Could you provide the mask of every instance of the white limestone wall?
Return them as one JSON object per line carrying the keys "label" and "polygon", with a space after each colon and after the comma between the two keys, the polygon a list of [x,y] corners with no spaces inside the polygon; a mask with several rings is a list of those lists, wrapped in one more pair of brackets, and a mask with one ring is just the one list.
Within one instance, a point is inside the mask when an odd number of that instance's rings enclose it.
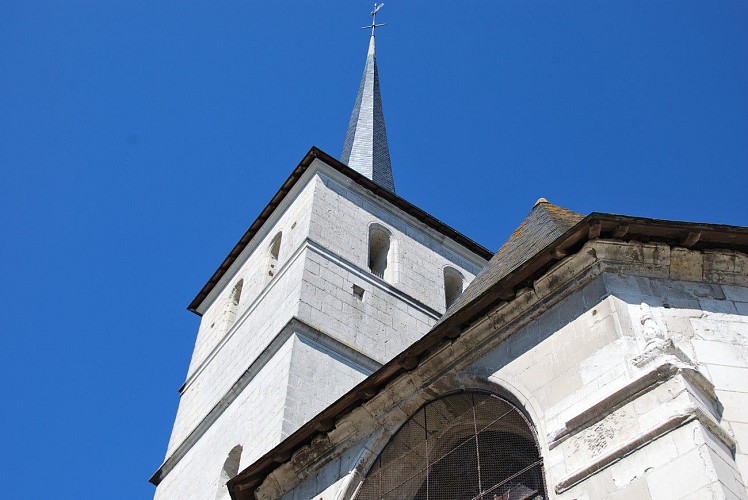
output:
{"label": "white limestone wall", "polygon": [[282,439],[282,417],[286,401],[286,384],[289,377],[294,341],[292,337],[287,339],[271,359],[218,419],[166,476],[156,489],[155,500],[190,499],[215,499],[220,491],[226,489],[220,483],[221,471],[230,451],[238,444],[243,447],[240,463],[240,470],[253,462]]}
{"label": "white limestone wall", "polygon": [[303,258],[296,258],[285,266],[266,290],[261,303],[253,310],[241,315],[237,321],[236,328],[230,331],[221,345],[186,384],[180,399],[179,408],[173,429],[167,456],[173,451],[208,413],[228,392],[231,387],[252,364],[282,329],[297,313],[304,265]]}
{"label": "white limestone wall", "polygon": [[310,238],[331,252],[342,257],[361,269],[368,270],[368,241],[370,224],[379,223],[392,232],[392,249],[395,253],[395,276],[389,282],[399,290],[421,301],[429,307],[441,313],[445,311],[443,268],[450,265],[463,273],[466,287],[486,262],[472,255],[440,234],[374,196],[330,169],[322,168],[318,175],[319,181],[316,186],[310,230]]}
{"label": "white limestone wall", "polygon": [[695,358],[715,386],[717,395],[724,408],[722,421],[735,439],[737,446],[737,465],[742,477],[744,484],[748,485],[748,287],[721,285],[725,300],[720,303],[707,305],[704,309],[712,313],[706,317],[697,315],[690,311],[688,322],[685,326],[690,325],[693,330],[692,342]]}
{"label": "white limestone wall", "polygon": [[[170,456],[196,426],[219,401],[237,380],[297,312],[304,265],[303,243],[306,239],[313,196],[313,185],[305,184],[299,187],[296,203],[280,207],[257,236],[257,242],[247,247],[232,269],[216,288],[215,296],[208,298],[210,302],[202,319],[187,379],[181,390],[180,402],[166,456]],[[228,329],[222,328],[222,316],[227,308],[234,284],[242,279],[244,283],[234,322]],[[278,232],[283,232],[277,269],[271,278],[268,273],[270,243]]]}
{"label": "white limestone wall", "polygon": [[373,372],[372,367],[365,367],[341,353],[324,346],[298,331],[293,337],[293,348],[283,416],[282,437],[287,437],[349,390]]}
{"label": "white limestone wall", "polygon": [[300,247],[308,235],[312,201],[315,186],[300,182],[293,193],[288,196],[286,202],[275,212],[245,249],[229,271],[216,286],[211,294],[199,308],[203,313],[188,373],[188,377],[194,373],[220,342],[229,332],[224,320],[234,286],[238,281],[243,280],[243,286],[239,305],[236,310],[235,321],[248,311],[272,280],[268,273],[270,243],[278,233],[282,232],[282,241],[279,258],[279,266],[283,265]]}
{"label": "white limestone wall", "polygon": [[[634,325],[646,323],[642,318],[644,305],[649,309],[656,334],[672,340],[696,365],[715,387],[715,392],[722,408],[720,422],[736,441],[736,463],[741,477],[737,479],[745,485],[748,480],[748,287],[736,285],[665,279],[618,277],[609,284],[625,304]],[[640,338],[646,340],[643,326]]]}
{"label": "white limestone wall", "polygon": [[282,333],[284,340],[269,357],[267,362],[247,385],[169,473],[157,488],[156,499],[215,498],[219,490],[224,491],[220,482],[222,467],[230,451],[239,444],[243,448],[239,471],[255,461],[347,390],[371,373],[371,368],[363,366],[310,338],[307,332],[288,327],[288,336]]}
{"label": "white limestone wall", "polygon": [[[748,388],[748,373],[745,362],[748,349],[748,318],[745,314],[746,289],[740,287],[606,273],[515,333],[469,370],[489,374],[487,378],[522,395],[539,429],[549,489],[565,483],[557,498],[745,498],[745,437],[740,434],[747,413],[742,401]],[[677,375],[662,383],[661,389],[639,387],[636,383],[665,363],[687,367],[688,381]],[[655,429],[695,408],[704,413],[703,421],[697,420],[673,429]],[[737,456],[717,437],[723,431],[737,441]],[[589,424],[572,424],[586,413],[600,416]],[[650,436],[631,453],[626,447],[643,437]],[[579,472],[591,467],[594,471],[585,476]],[[623,392],[620,403],[614,394]],[[714,392],[709,391],[709,382],[714,383]]]}
{"label": "white limestone wall", "polygon": [[612,383],[622,384],[629,376],[628,361],[637,353],[634,338],[621,332],[628,326],[614,303],[615,299],[609,296],[604,277],[598,277],[592,283],[562,300],[551,309],[514,333],[471,367],[470,371],[484,373],[487,379],[509,383],[519,392],[529,396],[542,414],[542,425],[547,434],[563,426],[566,420],[607,395]]}
{"label": "white limestone wall", "polygon": [[[299,318],[318,329],[327,332],[333,337],[382,364],[390,359],[426,333],[438,318],[437,313],[410,304],[380,280],[367,271],[339,264],[314,251],[309,251],[300,295]],[[353,292],[353,285],[363,288],[363,298],[359,299]]]}

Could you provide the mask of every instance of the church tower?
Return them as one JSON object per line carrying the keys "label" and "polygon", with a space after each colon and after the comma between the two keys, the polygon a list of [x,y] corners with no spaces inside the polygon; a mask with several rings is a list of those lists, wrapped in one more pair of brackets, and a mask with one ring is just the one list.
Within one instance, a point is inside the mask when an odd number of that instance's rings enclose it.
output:
{"label": "church tower", "polygon": [[377,71],[373,22],[366,64],[339,161],[314,147],[308,152],[187,308],[202,317],[186,379],[180,390],[180,401],[165,460],[152,477],[158,499],[229,498],[226,481],[267,453],[272,448],[423,335],[434,325],[492,255],[487,250],[395,194]]}

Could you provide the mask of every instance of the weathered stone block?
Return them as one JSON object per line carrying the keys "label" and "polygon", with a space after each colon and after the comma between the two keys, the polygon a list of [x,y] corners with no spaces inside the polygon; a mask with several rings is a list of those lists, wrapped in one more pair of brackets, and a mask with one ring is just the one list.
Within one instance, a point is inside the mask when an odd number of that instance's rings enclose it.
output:
{"label": "weathered stone block", "polygon": [[738,252],[732,252],[717,250],[704,250],[704,279],[711,282],[729,284],[735,285],[748,286],[748,256]]}
{"label": "weathered stone block", "polygon": [[688,280],[697,281],[702,279],[703,271],[703,253],[683,248],[673,248],[671,251],[670,274],[670,279],[681,280]]}
{"label": "weathered stone block", "polygon": [[722,285],[721,287],[727,299],[735,302],[739,302],[748,303],[748,287],[744,286],[726,285]]}
{"label": "weathered stone block", "polygon": [[[701,363],[721,365],[725,365],[735,367],[748,368],[748,359],[746,356],[748,353],[748,346],[725,342],[697,339],[693,339],[692,342],[697,360]],[[746,382],[746,392],[748,392],[748,382]]]}
{"label": "weathered stone block", "polygon": [[716,481],[717,479],[713,469],[708,462],[702,456],[700,449],[695,449],[685,454],[680,456],[671,462],[648,473],[647,478],[648,487],[652,500],[670,500],[674,498],[681,498],[698,490],[703,487]]}

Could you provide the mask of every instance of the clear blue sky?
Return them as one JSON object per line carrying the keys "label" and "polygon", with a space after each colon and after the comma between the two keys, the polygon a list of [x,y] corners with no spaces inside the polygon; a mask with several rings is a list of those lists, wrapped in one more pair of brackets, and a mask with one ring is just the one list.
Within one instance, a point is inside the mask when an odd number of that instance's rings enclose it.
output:
{"label": "clear blue sky", "polygon": [[[184,309],[312,144],[338,156],[365,59],[370,1],[332,2],[5,0],[0,9],[0,198],[3,314],[0,319],[0,366],[3,492],[6,498],[149,498],[154,488],[146,481],[163,459],[199,320]],[[397,193],[489,248],[496,249],[540,197],[583,213],[601,211],[670,219],[748,225],[748,1],[576,1],[534,0],[450,2],[387,0],[376,47]]]}

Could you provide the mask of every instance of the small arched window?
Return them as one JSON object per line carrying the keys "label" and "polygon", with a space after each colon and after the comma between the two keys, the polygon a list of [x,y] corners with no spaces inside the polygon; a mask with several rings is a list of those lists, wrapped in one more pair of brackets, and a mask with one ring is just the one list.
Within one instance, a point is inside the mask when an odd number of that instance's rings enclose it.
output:
{"label": "small arched window", "polygon": [[370,271],[377,276],[388,281],[392,281],[393,271],[393,256],[391,234],[387,229],[377,224],[371,224],[369,234],[369,254],[368,263]]}
{"label": "small arched window", "polygon": [[532,427],[524,416],[514,405],[496,395],[474,392],[467,392],[444,397],[427,404],[401,427],[381,453],[367,474],[355,497],[359,500],[447,498],[451,499],[512,500],[542,500],[547,498],[540,454]]}
{"label": "small arched window", "polygon": [[446,308],[449,308],[463,292],[464,283],[464,279],[461,273],[455,269],[447,266],[444,270],[444,282],[445,304]]}
{"label": "small arched window", "polygon": [[282,232],[278,232],[275,236],[271,242],[269,249],[269,255],[268,276],[273,277],[277,271],[279,257],[281,245]]}
{"label": "small arched window", "polygon": [[230,451],[226,460],[225,461],[220,474],[219,479],[218,491],[216,495],[216,500],[226,500],[230,499],[230,495],[226,483],[238,474],[241,456],[243,449],[241,445],[237,445]]}

